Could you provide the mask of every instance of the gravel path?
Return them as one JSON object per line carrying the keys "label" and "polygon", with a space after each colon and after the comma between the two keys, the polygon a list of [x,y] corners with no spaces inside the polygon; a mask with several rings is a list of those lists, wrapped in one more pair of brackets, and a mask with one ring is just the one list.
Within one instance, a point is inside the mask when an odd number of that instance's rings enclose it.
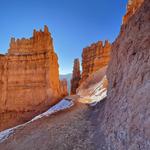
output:
{"label": "gravel path", "polygon": [[103,117],[104,110],[105,104],[105,100],[93,107],[90,107],[84,104],[82,104],[78,102],[71,108],[67,110],[61,111],[54,114],[49,117],[45,117],[38,120],[27,125],[27,126],[20,128],[16,130],[14,135],[10,136],[7,140],[0,144],[0,150],[107,150],[107,148],[105,142],[103,133],[101,131],[101,121]]}

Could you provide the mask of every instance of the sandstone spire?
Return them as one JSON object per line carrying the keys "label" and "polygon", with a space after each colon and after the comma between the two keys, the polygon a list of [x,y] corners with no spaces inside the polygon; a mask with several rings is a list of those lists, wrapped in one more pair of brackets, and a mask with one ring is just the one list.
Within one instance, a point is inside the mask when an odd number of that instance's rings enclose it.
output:
{"label": "sandstone spire", "polygon": [[80,64],[79,59],[75,59],[74,61],[73,72],[71,82],[71,94],[76,94],[76,89],[78,88],[80,79],[81,79],[80,70]]}
{"label": "sandstone spire", "polygon": [[49,33],[48,27],[45,25],[44,28],[44,33]]}
{"label": "sandstone spire", "polygon": [[68,89],[67,80],[66,79],[62,79],[60,82],[60,91],[62,92],[60,92],[63,98],[64,97],[68,95]]}

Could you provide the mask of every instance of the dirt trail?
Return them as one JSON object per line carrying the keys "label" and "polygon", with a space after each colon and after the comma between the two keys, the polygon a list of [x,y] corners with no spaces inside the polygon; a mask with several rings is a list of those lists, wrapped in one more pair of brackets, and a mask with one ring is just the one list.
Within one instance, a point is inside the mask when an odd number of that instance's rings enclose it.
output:
{"label": "dirt trail", "polygon": [[105,105],[105,100],[93,107],[90,107],[84,104],[78,103],[77,101],[73,107],[67,110],[62,111],[52,115],[49,117],[45,117],[38,120],[24,127],[22,127],[16,130],[14,134],[7,139],[7,140],[0,144],[0,150],[103,150],[107,149],[105,144],[104,137],[104,136],[100,129],[101,119],[103,118],[103,114]]}

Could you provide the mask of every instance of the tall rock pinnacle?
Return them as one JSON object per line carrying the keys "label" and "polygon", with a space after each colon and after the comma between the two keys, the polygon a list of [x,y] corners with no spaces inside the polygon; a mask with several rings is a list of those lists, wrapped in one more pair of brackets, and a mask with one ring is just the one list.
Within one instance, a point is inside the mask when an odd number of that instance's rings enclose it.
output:
{"label": "tall rock pinnacle", "polygon": [[81,77],[80,70],[80,64],[79,59],[75,59],[74,62],[73,73],[71,81],[71,94],[76,94],[76,89],[78,88]]}

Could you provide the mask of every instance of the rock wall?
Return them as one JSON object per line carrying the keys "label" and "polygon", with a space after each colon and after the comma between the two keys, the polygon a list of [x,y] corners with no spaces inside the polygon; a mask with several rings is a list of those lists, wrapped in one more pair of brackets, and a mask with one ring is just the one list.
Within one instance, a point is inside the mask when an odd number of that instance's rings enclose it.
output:
{"label": "rock wall", "polygon": [[111,44],[107,41],[105,41],[104,46],[102,41],[98,41],[100,42],[95,43],[90,46],[83,49],[82,56],[82,80],[81,82],[85,80],[87,77],[101,68],[108,65],[109,60],[110,58]]}
{"label": "rock wall", "polygon": [[79,86],[79,83],[81,79],[80,68],[80,64],[79,59],[75,59],[74,62],[73,70],[71,82],[71,90],[70,94],[76,94],[76,90]]}
{"label": "rock wall", "polygon": [[139,8],[144,1],[145,0],[129,0],[127,6],[127,11],[124,17],[123,18],[123,24],[126,24],[131,16],[133,16],[138,8]]}
{"label": "rock wall", "polygon": [[[58,57],[54,51],[52,39],[47,27],[48,26],[44,26],[44,31],[36,31],[34,30],[32,38],[28,39],[15,40],[13,37],[11,40],[10,47],[8,53],[4,56],[0,56],[0,105],[0,130],[17,124],[24,121],[27,118],[23,115],[27,112],[33,114],[38,111],[44,110],[51,105],[57,102],[57,100],[61,98],[61,96],[67,93],[61,93],[61,86],[59,79],[59,74],[58,67],[59,69],[58,61]],[[17,121],[12,124],[7,122],[16,118],[12,117],[11,119],[11,114],[17,114]],[[19,114],[21,114],[25,117],[24,119],[20,118]],[[7,111],[7,118],[5,116]],[[32,117],[32,115],[29,116]],[[28,118],[29,114],[27,117]]]}
{"label": "rock wall", "polygon": [[122,25],[121,31],[117,39],[113,44],[112,49],[111,58],[108,69],[107,74],[109,85],[108,92],[108,96],[105,108],[104,119],[102,131],[105,131],[106,144],[108,147],[108,149],[117,150],[146,150],[150,149],[150,4],[149,0],[145,0],[141,6],[129,20],[126,24]]}

